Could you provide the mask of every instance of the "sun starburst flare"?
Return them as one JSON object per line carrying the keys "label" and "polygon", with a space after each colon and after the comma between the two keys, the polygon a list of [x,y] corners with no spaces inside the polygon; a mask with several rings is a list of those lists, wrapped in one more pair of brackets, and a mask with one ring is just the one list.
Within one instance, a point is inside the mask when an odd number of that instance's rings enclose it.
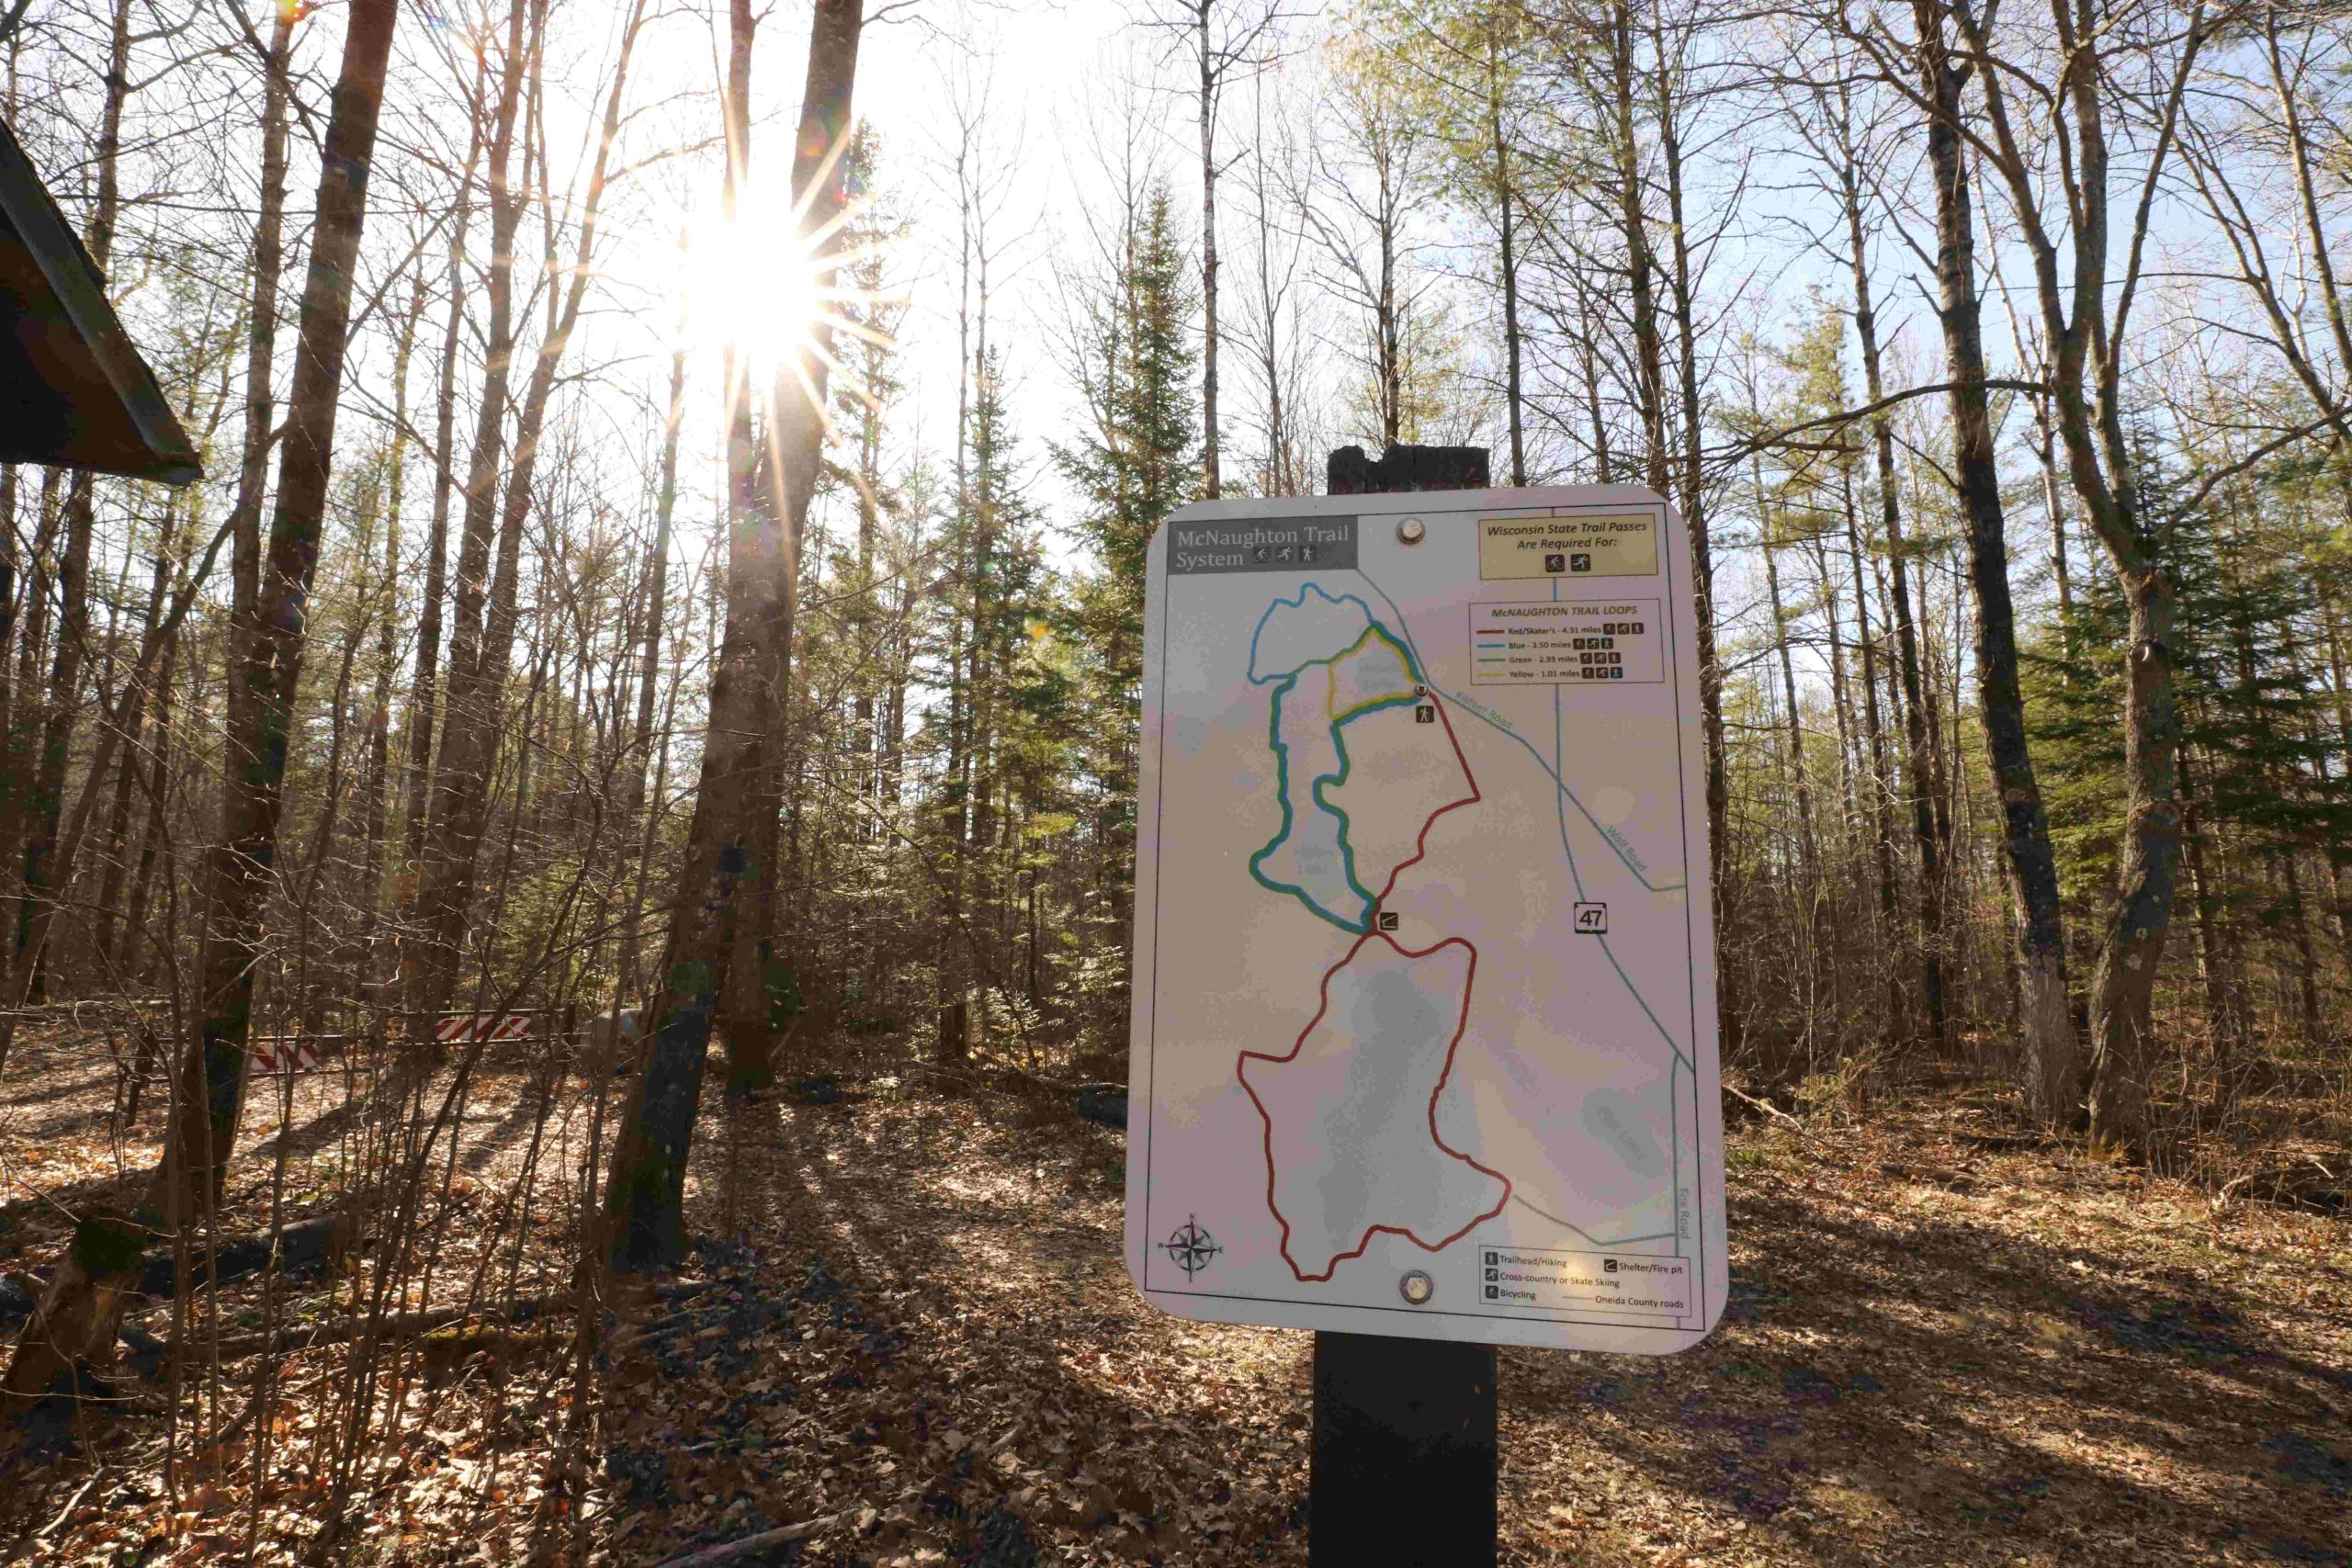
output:
{"label": "sun starburst flare", "polygon": [[821,367],[829,387],[870,402],[873,397],[833,350],[834,338],[842,333],[894,348],[892,336],[870,324],[876,309],[903,302],[903,295],[860,287],[846,281],[881,251],[876,243],[839,243],[858,211],[853,204],[813,231],[803,232],[802,206],[754,199],[745,202],[731,220],[718,207],[686,215],[682,280],[684,344],[690,354],[718,362],[732,357],[749,387],[795,387],[831,423],[814,377]]}

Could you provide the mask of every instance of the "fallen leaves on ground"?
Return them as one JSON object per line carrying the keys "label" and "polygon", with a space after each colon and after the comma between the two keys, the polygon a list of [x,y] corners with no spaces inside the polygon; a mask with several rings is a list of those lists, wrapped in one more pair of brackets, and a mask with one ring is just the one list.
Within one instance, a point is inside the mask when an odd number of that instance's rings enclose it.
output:
{"label": "fallen leaves on ground", "polygon": [[[1981,1091],[1921,1088],[1830,1137],[1777,1123],[1737,1131],[1728,1160],[1734,1293],[1723,1326],[1696,1351],[1661,1359],[1504,1350],[1501,1362],[1503,1558],[1511,1563],[2333,1563],[2352,1564],[2352,1283],[2343,1219],[2239,1201],[2216,1208],[2201,1191],[2008,1133]],[[1136,1296],[1119,1259],[1123,1140],[1047,1102],[921,1091],[877,1049],[828,1102],[708,1103],[688,1206],[702,1244],[678,1280],[618,1292],[581,1504],[595,1562],[642,1565],[791,1524],[820,1528],[739,1562],[842,1564],[1303,1563],[1310,1399],[1306,1335],[1174,1321]],[[564,1409],[561,1353],[465,1364],[367,1501],[365,1560],[416,1563],[520,1562]],[[207,1562],[243,1550],[250,1495],[232,1453],[202,1482],[185,1462],[175,1504],[149,1472],[160,1419],[139,1414],[80,1427],[81,1446],[0,1505],[9,1540],[46,1562]],[[62,1223],[9,1165],[0,1261],[43,1261]],[[319,1502],[296,1478],[266,1502],[263,1560],[298,1548]],[[510,1135],[520,1074],[487,1082],[464,1149]],[[315,1352],[289,1359],[283,1441],[299,1450],[308,1384],[334,1365]],[[469,1166],[483,1192],[451,1214],[488,1228],[511,1146]],[[560,1288],[565,1231],[550,1223],[533,1256]],[[584,1127],[574,1085],[557,1118],[564,1139]]]}

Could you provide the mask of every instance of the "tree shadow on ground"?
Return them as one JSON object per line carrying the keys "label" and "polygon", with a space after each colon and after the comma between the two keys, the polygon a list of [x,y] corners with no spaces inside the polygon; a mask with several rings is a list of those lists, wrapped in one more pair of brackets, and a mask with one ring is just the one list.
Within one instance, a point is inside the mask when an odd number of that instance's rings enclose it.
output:
{"label": "tree shadow on ground", "polygon": [[21,1090],[12,1088],[0,1092],[0,1111],[14,1111],[87,1095],[96,1090],[111,1089],[118,1079],[118,1072],[110,1069],[88,1077],[62,1083],[51,1084],[40,1089]]}
{"label": "tree shadow on ground", "polygon": [[[152,1177],[142,1161],[117,1173],[108,1173],[59,1185],[32,1187],[24,1196],[0,1201],[0,1258],[28,1245],[39,1247],[47,1244],[34,1238],[52,1231],[61,1235],[70,1232],[76,1217],[100,1208],[125,1210],[143,1197]],[[46,1263],[53,1260],[45,1257],[38,1260]]]}
{"label": "tree shadow on ground", "polygon": [[[1855,1209],[1814,1195],[1736,1185],[1734,1303],[1717,1334],[1693,1352],[1665,1359],[1505,1351],[1503,1483],[1507,1560],[1612,1562],[1738,1541],[1775,1561],[1863,1564],[1908,1554],[1954,1562],[2276,1561],[2352,1566],[2351,1371],[2336,1354],[2344,1326],[2268,1292],[2216,1250],[2208,1268],[2168,1265],[2134,1232],[2091,1243],[2044,1234],[1993,1204],[1964,1213]],[[1084,1376],[1106,1357],[1124,1369],[1145,1340],[1196,1334],[1155,1316],[1126,1285],[1104,1184],[1087,1179],[1091,1131],[989,1132],[993,1181],[954,1168],[970,1129],[926,1141],[923,1116],[887,1124],[902,1146],[883,1148],[868,1114],[795,1110],[786,1117],[787,1205],[886,1289],[942,1296],[1025,1341],[1022,1364],[1049,1397],[1116,1429],[1116,1406],[1215,1465],[1222,1453],[1265,1448],[1264,1434],[1170,1398],[1164,1357],[1146,1373]],[[1234,1552],[1291,1551],[1283,1520],[1262,1515],[1235,1531]],[[1629,1502],[1577,1492],[1562,1453],[1588,1456]],[[1283,1393],[1303,1416],[1304,1340],[1299,1338]],[[1288,1456],[1293,1500],[1303,1492],[1304,1424]],[[1675,1529],[1671,1543],[1646,1533],[1662,1517]]]}
{"label": "tree shadow on ground", "polygon": [[356,1095],[341,1100],[304,1120],[292,1122],[282,1129],[246,1144],[232,1157],[232,1168],[255,1162],[274,1163],[282,1150],[288,1160],[306,1160],[357,1125],[362,1101]]}
{"label": "tree shadow on ground", "polygon": [[[733,1209],[740,1245],[810,1256],[870,1320],[894,1320],[885,1359],[916,1393],[901,1417],[848,1434],[853,1446],[902,1448],[914,1428],[960,1428],[971,1448],[924,1474],[915,1525],[944,1544],[949,1562],[1013,1568],[1079,1550],[1084,1560],[1155,1559],[1180,1548],[1190,1561],[1302,1562],[1307,1373],[1301,1346],[1282,1345],[1281,1389],[1228,1380],[1161,1390],[1127,1360],[1136,1348],[1121,1303],[1103,1297],[1105,1285],[1124,1289],[1124,1272],[1103,1278],[1098,1225],[1070,1211],[1051,1175],[1021,1201],[926,1182],[910,1191],[903,1174],[927,1167],[920,1128],[887,1159],[873,1159],[875,1129],[852,1104],[820,1109],[767,1105],[734,1111],[725,1132],[709,1120],[696,1220],[725,1224]],[[849,1561],[895,1557],[887,1519]],[[1069,1164],[1058,1136],[1034,1145],[1041,1156]],[[916,1326],[974,1318],[954,1333]],[[1159,1397],[1172,1391],[1183,1406],[1173,1414]],[[943,1158],[929,1172],[953,1181]],[[911,1131],[893,1119],[885,1137]]]}
{"label": "tree shadow on ground", "polygon": [[1962,1561],[2139,1562],[2235,1556],[2342,1565],[2352,1530],[2345,1417],[2352,1373],[2285,1341],[2258,1320],[2278,1308],[2258,1296],[2206,1284],[2190,1292],[2119,1276],[2115,1258],[1967,1220],[1841,1219],[1796,1198],[1746,1195],[1733,1206],[1734,1295],[1723,1326],[1698,1350],[1668,1361],[1506,1352],[1502,1389],[1511,1425],[1540,1443],[1573,1433],[1688,1500],[1732,1509],[1740,1525],[1781,1536],[1808,1562],[1873,1563],[1925,1537]]}
{"label": "tree shadow on ground", "polygon": [[[502,1115],[490,1122],[487,1132],[478,1134],[466,1143],[459,1165],[469,1174],[478,1175],[529,1133],[543,1113],[551,1116],[561,1085],[547,1090],[535,1082],[526,1082]],[[467,1125],[479,1125],[475,1119],[468,1118]]]}

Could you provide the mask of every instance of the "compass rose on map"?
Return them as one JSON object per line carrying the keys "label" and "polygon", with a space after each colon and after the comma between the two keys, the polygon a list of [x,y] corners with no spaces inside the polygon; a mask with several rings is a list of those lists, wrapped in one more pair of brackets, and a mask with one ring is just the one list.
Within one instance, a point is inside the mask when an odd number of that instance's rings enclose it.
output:
{"label": "compass rose on map", "polygon": [[1198,1225],[1196,1216],[1189,1214],[1186,1224],[1175,1230],[1160,1247],[1184,1272],[1189,1281],[1208,1266],[1212,1259],[1224,1250],[1205,1229]]}

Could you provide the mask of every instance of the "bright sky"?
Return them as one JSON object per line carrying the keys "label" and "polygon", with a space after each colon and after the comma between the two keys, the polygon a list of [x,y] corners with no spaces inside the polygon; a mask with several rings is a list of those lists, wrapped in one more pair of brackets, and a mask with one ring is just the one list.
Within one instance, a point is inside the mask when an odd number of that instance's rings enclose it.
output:
{"label": "bright sky", "polygon": [[[1149,71],[1153,57],[1123,0],[1012,0],[998,5],[919,0],[918,18],[869,28],[861,67],[859,114],[882,134],[892,191],[911,208],[917,223],[906,265],[912,308],[901,338],[910,401],[931,446],[944,450],[951,444],[956,378],[957,224],[950,160],[957,139],[956,101],[978,102],[985,124],[982,155],[999,188],[989,249],[1001,251],[990,282],[991,341],[1005,344],[1017,433],[1044,501],[1063,494],[1046,457],[1045,443],[1069,435],[1063,423],[1079,414],[1065,374],[1051,362],[1050,346],[1060,318],[1054,262],[1084,242],[1077,207],[1095,183],[1087,108],[1118,78]],[[1161,105],[1172,117],[1164,152],[1173,170],[1184,171],[1185,104],[1171,97]]]}
{"label": "bright sky", "polygon": [[[899,372],[907,388],[891,413],[890,463],[900,467],[921,451],[944,473],[952,463],[957,378],[957,210],[952,167],[959,114],[981,121],[981,179],[991,186],[990,341],[1005,346],[1013,431],[1032,496],[1054,524],[1068,524],[1076,505],[1050,462],[1048,444],[1076,435],[1083,417],[1058,347],[1064,312],[1057,272],[1085,265],[1087,209],[1108,206],[1102,161],[1125,101],[1139,100],[1159,129],[1150,152],[1170,175],[1189,245],[1198,201],[1193,107],[1182,87],[1182,62],[1164,63],[1164,42],[1136,24],[1148,0],[916,0],[906,11],[868,28],[861,50],[856,109],[882,136],[884,200],[911,219],[911,233],[893,271],[911,301],[899,334]],[[754,186],[779,215],[789,206],[782,187],[806,62],[807,0],[775,0],[755,54]],[[707,96],[726,45],[693,17],[678,16],[663,23],[662,71]],[[1724,344],[1738,325],[1782,326],[1773,304],[1793,280],[1732,267],[1745,277],[1738,320],[1712,336]],[[717,494],[718,417],[713,405],[687,416],[688,473],[698,457],[705,497]],[[647,252],[637,240],[616,272],[662,278],[671,257]],[[703,160],[695,209],[716,219],[718,161]],[[1239,256],[1246,236],[1233,193],[1221,235],[1229,260]],[[1293,24],[1293,44],[1305,55],[1321,39],[1326,21],[1312,16]],[[1303,68],[1274,79],[1273,98],[1313,91]],[[1783,233],[1767,246],[1774,267],[1805,254]],[[1074,541],[1054,533],[1048,547],[1059,565],[1079,564]],[[1228,419],[1250,394],[1245,378],[1227,371]],[[723,304],[698,339],[713,344],[726,333],[731,310]],[[716,379],[716,351],[698,356],[696,387],[705,393]],[[707,99],[684,112],[693,127],[717,113]],[[1909,298],[1887,301],[1897,322],[1917,305]],[[658,383],[667,363],[649,355],[648,386]],[[1228,118],[1226,145],[1238,148],[1243,128]],[[1782,194],[1783,217],[1797,197]]]}
{"label": "bright sky", "polygon": [[[1127,107],[1138,106],[1156,130],[1146,152],[1169,173],[1189,245],[1198,194],[1192,104],[1161,40],[1135,23],[1149,0],[909,0],[906,9],[869,26],[861,49],[857,112],[881,133],[883,201],[911,225],[891,273],[910,299],[897,371],[906,389],[890,412],[888,467],[900,471],[920,454],[943,476],[952,464],[957,383],[957,209],[952,165],[960,120],[979,122],[979,180],[989,187],[990,340],[1005,348],[1013,434],[1032,495],[1054,522],[1068,523],[1076,508],[1049,460],[1049,444],[1078,434],[1082,417],[1061,348],[1064,276],[1089,269],[1087,218],[1110,207],[1104,164]],[[607,264],[594,357],[636,396],[611,400],[591,416],[650,472],[682,278],[699,286],[683,458],[682,551],[700,552],[719,488],[718,344],[777,297],[759,261],[729,270],[676,259],[680,202],[696,228],[717,226],[720,160],[710,152],[642,174]],[[1710,352],[1732,354],[1743,328],[1781,336],[1804,276],[1816,275],[1841,294],[1838,267],[1810,253],[1790,223],[1811,200],[1801,183],[1781,183],[1760,217],[1748,211],[1710,268]],[[712,20],[673,12],[655,22],[630,97],[664,124],[642,128],[647,145],[707,139],[715,131],[725,6],[711,3]],[[806,62],[807,0],[772,0],[754,62],[753,203],[781,220],[790,206],[784,186]],[[1894,241],[1883,243],[1882,299],[1898,381],[1928,378],[1919,345],[1925,283]],[[1698,154],[1692,200],[1703,218],[1735,174],[1761,177],[1741,156],[1749,141],[1771,162],[1762,130],[1720,116]],[[564,73],[578,100],[558,113],[584,117],[605,62],[579,59]],[[1303,67],[1272,80],[1269,101],[1303,98],[1314,72]],[[1229,260],[1241,257],[1247,227],[1230,197],[1221,235]],[[1321,38],[1329,14],[1293,23],[1292,44],[1304,57]],[[1228,418],[1252,395],[1237,365],[1227,375]],[[1238,150],[1243,130],[1229,103],[1226,146]],[[1465,317],[1461,323],[1483,348],[1487,326]],[[1325,345],[1316,355],[1327,377],[1339,360]],[[1986,324],[1999,348],[2007,324],[1996,313]],[[1058,536],[1053,553],[1067,565],[1076,551]],[[1448,219],[1423,214],[1438,239]],[[601,31],[579,13],[583,39]]]}
{"label": "bright sky", "polygon": [[[856,109],[882,136],[882,201],[909,219],[911,231],[890,267],[910,307],[898,335],[903,392],[891,412],[891,463],[900,466],[922,450],[944,470],[952,463],[957,376],[957,211],[952,167],[960,104],[982,123],[980,163],[990,189],[990,340],[1004,346],[1019,450],[1038,501],[1066,515],[1046,444],[1069,437],[1076,411],[1067,376],[1050,359],[1060,312],[1054,268],[1093,173],[1086,105],[1123,77],[1149,73],[1153,58],[1120,0],[918,0],[868,30],[861,47]],[[660,397],[675,306],[652,299],[682,275],[700,299],[690,311],[691,399],[682,458],[689,493],[715,494],[718,421],[701,398],[717,381],[719,343],[768,297],[759,266],[695,261],[679,272],[673,217],[620,234],[608,265],[620,319],[612,328],[642,361],[646,398]],[[761,206],[781,223],[790,205],[783,186],[806,63],[807,6],[798,0],[775,0],[760,32],[754,58],[753,186]],[[701,98],[673,111],[687,135],[705,135],[725,39],[687,15],[664,19],[647,63],[653,77]],[[657,212],[684,195],[692,228],[718,223],[719,164],[715,155],[658,181]],[[1187,204],[1184,101],[1170,96],[1155,106],[1175,117],[1162,151]]]}

